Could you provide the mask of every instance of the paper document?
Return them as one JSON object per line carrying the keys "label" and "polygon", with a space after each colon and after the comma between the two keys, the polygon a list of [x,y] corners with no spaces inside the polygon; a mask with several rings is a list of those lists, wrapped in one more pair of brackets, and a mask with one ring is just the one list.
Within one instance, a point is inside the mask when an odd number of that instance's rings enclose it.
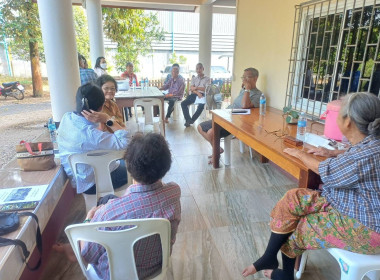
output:
{"label": "paper document", "polygon": [[232,114],[235,114],[248,115],[251,113],[251,109],[232,109]]}
{"label": "paper document", "polygon": [[35,186],[30,186],[17,188],[1,189],[0,190],[0,204],[6,204],[23,202],[27,202],[40,201],[45,193],[48,186],[49,185],[37,185]]}
{"label": "paper document", "polygon": [[323,147],[330,150],[334,150],[334,148],[328,144],[331,142],[327,139],[321,136],[314,134],[310,133],[306,133],[304,142],[310,145],[317,147]]}

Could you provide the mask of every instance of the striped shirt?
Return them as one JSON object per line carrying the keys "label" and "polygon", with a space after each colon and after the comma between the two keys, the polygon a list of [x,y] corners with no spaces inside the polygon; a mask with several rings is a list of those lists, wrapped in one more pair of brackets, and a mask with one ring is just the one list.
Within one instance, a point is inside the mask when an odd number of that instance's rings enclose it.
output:
{"label": "striped shirt", "polygon": [[[109,202],[96,212],[91,222],[131,219],[150,218],[165,218],[169,220],[171,224],[171,245],[175,243],[175,238],[181,216],[181,211],[180,200],[181,192],[180,187],[174,183],[163,184],[161,180],[151,185],[131,185],[127,190],[124,196]],[[153,274],[161,268],[162,258],[161,244],[159,235],[153,235],[137,242],[134,248],[135,261],[139,279],[143,279]],[[103,247],[95,243],[86,243],[81,252],[85,261],[92,264],[100,279],[110,279],[109,274],[109,268],[107,254]]]}
{"label": "striped shirt", "polygon": [[336,209],[341,213],[357,220],[364,225],[380,234],[380,139],[373,136],[367,136],[364,140],[350,148],[344,153],[335,158],[330,158],[320,163],[319,168],[319,173],[324,184],[322,194],[331,204]]}
{"label": "striped shirt", "polygon": [[183,78],[182,78],[178,76],[176,79],[172,78],[166,83],[164,85],[161,89],[170,91],[168,93],[173,95],[173,97],[175,97],[179,99],[182,99],[184,93],[185,85]]}

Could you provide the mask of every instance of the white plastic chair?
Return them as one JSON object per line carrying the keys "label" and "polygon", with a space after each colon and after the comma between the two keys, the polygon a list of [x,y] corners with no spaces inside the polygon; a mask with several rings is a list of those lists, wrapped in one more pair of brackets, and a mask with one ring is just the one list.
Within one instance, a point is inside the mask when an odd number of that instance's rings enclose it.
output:
{"label": "white plastic chair", "polygon": [[[181,100],[176,100],[174,104],[174,109],[172,113],[172,117],[174,121],[177,121],[179,118],[179,111],[180,109],[178,108],[180,105]],[[168,101],[165,101],[165,104],[168,104]]]}
{"label": "white plastic chair", "polygon": [[[336,259],[340,266],[341,272],[341,280],[360,280],[364,278],[364,276],[368,277],[371,280],[380,280],[380,255],[367,255],[359,254],[336,248],[330,248],[326,250]],[[302,256],[299,270],[296,274],[296,279],[301,279],[303,273],[305,269],[306,262],[308,257],[309,251],[305,251]]]}
{"label": "white plastic chair", "polygon": [[[163,124],[161,116],[164,112],[162,110],[162,103],[160,99],[156,98],[140,98],[134,100],[134,106],[136,122],[138,126],[138,131],[143,130],[145,131],[146,125],[153,125],[158,124],[159,126],[160,132],[163,136],[164,135],[164,131]],[[143,106],[144,108],[144,118],[142,123],[144,123],[144,129],[140,129],[143,127],[140,124],[139,119],[137,115],[137,106]],[[153,113],[154,109],[154,105],[159,107],[160,115],[159,117],[154,117]]]}
{"label": "white plastic chair", "polygon": [[[90,263],[86,268],[81,256],[81,249],[79,245],[79,241],[93,242],[101,245],[106,249],[108,258],[109,265],[110,279],[113,280],[125,279],[132,280],[138,280],[133,248],[134,244],[139,240],[152,235],[156,234],[160,235],[162,251],[162,269],[150,279],[158,280],[164,278],[170,263],[170,250],[171,230],[170,223],[167,219],[159,218],[150,218],[146,219],[142,219],[120,220],[104,222],[86,223],[70,225],[66,227],[65,232],[73,249],[83,273],[87,279],[99,279],[94,269]],[[126,226],[133,226],[133,227],[114,231],[108,230],[104,230],[105,227],[124,227]]]}
{"label": "white plastic chair", "polygon": [[[77,168],[77,164],[84,164],[88,165],[92,167],[94,172],[96,188],[96,195],[91,195],[83,194],[84,196],[86,207],[86,212],[88,212],[91,208],[95,206],[99,198],[104,196],[108,194],[114,194],[114,191],[111,178],[110,171],[110,163],[116,160],[124,158],[125,150],[98,150],[80,154],[73,154],[68,157],[69,162],[74,175],[76,177],[78,173]],[[122,187],[118,189],[120,193],[126,188]]]}
{"label": "white plastic chair", "polygon": [[[233,137],[233,135],[231,134],[224,138],[224,153],[225,165],[230,165],[231,163],[231,141]],[[239,147],[240,153],[244,153],[246,145],[240,140],[239,141]],[[253,156],[251,147],[249,147],[250,157],[252,158]]]}

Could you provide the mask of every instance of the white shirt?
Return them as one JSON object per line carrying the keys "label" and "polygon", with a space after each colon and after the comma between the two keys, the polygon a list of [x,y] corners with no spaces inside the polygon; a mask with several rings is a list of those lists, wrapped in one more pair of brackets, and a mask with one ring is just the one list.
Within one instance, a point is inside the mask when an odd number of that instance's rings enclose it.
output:
{"label": "white shirt", "polygon": [[100,77],[102,75],[107,74],[106,70],[103,69],[99,67],[96,67],[94,70],[98,77]]}
{"label": "white shirt", "polygon": [[[59,126],[57,140],[59,148],[59,153],[62,165],[65,171],[72,181],[73,186],[77,185],[77,193],[81,193],[87,190],[95,184],[94,172],[90,166],[82,164],[78,164],[77,168],[78,172],[77,181],[73,178],[73,173],[69,162],[68,161],[68,156],[72,154],[83,153],[96,150],[119,150],[126,149],[128,142],[127,135],[127,131],[122,129],[118,130],[113,133],[105,132],[98,130],[98,125],[89,121],[82,116],[77,114],[74,112],[67,112],[63,117]],[[114,170],[120,165],[117,161],[110,164],[110,172]]]}
{"label": "white shirt", "polygon": [[[210,78],[204,75],[202,76],[204,77],[194,76],[191,81],[191,86],[199,87],[203,87],[206,88],[209,83],[210,85]],[[206,99],[205,94],[204,96],[200,98],[199,99],[198,95],[195,101],[194,104],[204,104],[206,103]],[[204,93],[204,91],[198,90],[199,92]],[[191,91],[190,94],[192,93]]]}

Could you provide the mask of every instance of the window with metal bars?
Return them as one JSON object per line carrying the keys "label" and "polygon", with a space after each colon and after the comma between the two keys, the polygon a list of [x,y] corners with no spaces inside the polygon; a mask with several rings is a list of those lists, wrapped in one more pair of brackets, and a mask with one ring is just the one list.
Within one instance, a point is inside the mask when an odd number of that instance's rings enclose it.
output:
{"label": "window with metal bars", "polygon": [[304,3],[296,7],[286,98],[286,106],[290,106],[297,111],[304,111],[313,119],[318,119],[325,110],[328,102],[338,99],[347,93],[361,91],[370,92],[380,97],[380,51],[379,47],[380,31],[380,0],[318,0]]}

